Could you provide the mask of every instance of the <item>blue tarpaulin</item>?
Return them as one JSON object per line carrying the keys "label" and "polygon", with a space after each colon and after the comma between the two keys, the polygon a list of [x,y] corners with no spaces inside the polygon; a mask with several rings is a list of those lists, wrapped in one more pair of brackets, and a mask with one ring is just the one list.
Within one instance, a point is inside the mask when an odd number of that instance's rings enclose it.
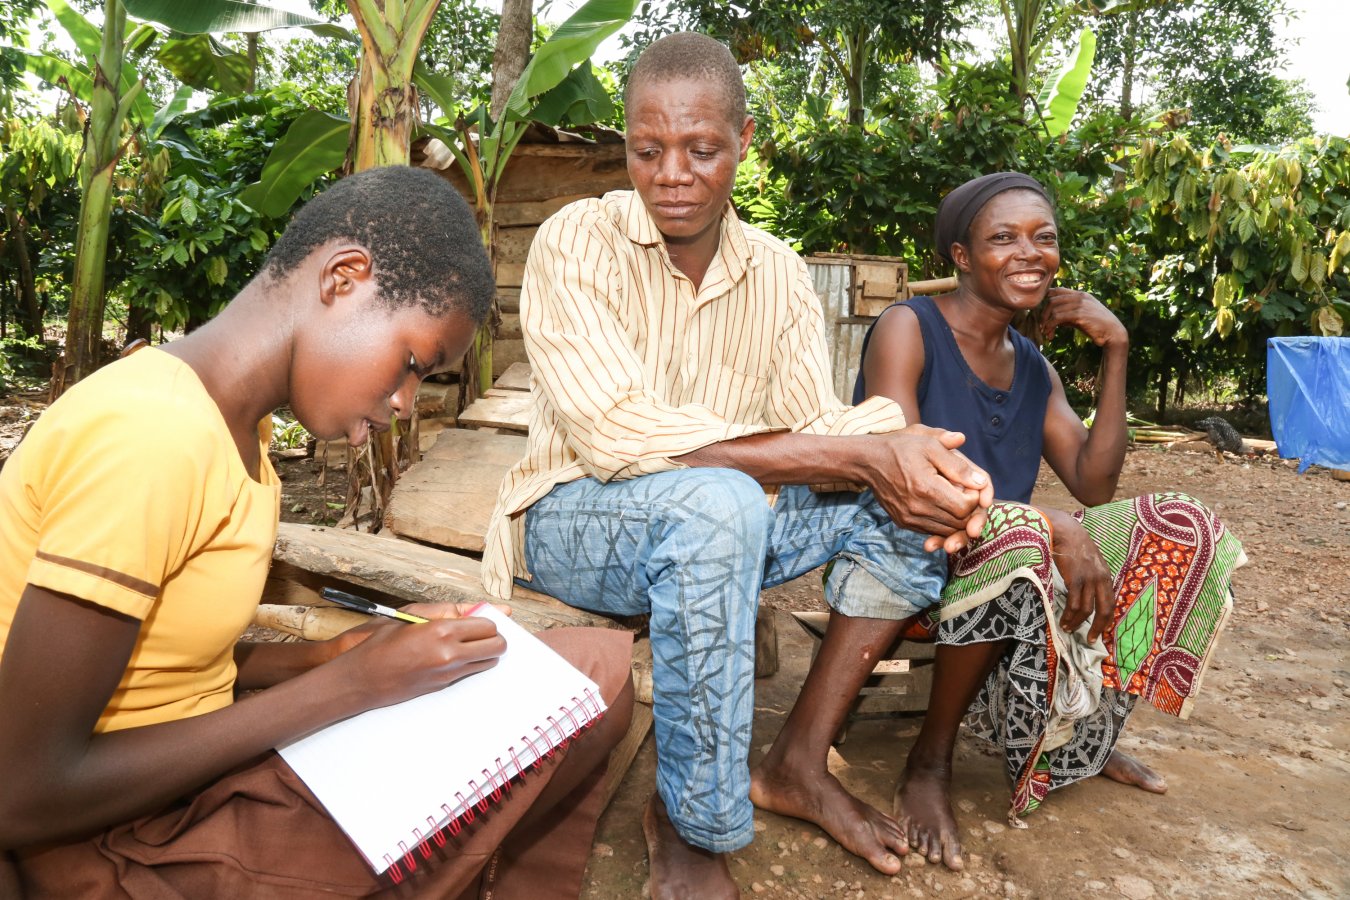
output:
{"label": "blue tarpaulin", "polygon": [[1312,464],[1338,469],[1350,469],[1350,338],[1330,337],[1269,338],[1267,346],[1267,391],[1272,432],[1280,457],[1300,459],[1299,471],[1303,472]]}

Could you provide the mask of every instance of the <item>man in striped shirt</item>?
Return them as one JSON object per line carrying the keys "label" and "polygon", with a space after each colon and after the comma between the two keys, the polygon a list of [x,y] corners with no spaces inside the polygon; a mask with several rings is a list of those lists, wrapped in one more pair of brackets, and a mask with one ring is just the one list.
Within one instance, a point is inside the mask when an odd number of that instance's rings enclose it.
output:
{"label": "man in striped shirt", "polygon": [[[650,614],[659,787],[644,816],[654,897],[737,897],[724,855],[751,842],[753,804],[814,822],[884,873],[897,872],[908,841],[892,818],[850,796],[825,768],[828,749],[872,664],[897,637],[900,621],[937,600],[946,575],[945,556],[978,533],[992,496],[987,475],[954,451],[962,436],[906,423],[896,403],[878,397],[850,409],[833,396],[820,306],[804,264],[787,245],[739,221],[729,203],[738,162],[744,159],[753,132],[738,68],[726,48],[704,36],[681,33],[655,42],[638,59],[626,88],[628,169],[637,190],[571,204],[545,222],[531,246],[521,296],[522,329],[534,376],[527,456],[505,477],[484,552],[484,584],[494,595],[509,598],[513,579],[580,607],[613,614]],[[827,637],[782,735],[752,776],[747,765],[753,708],[753,630],[759,589],[802,575],[833,559],[825,593],[833,611]]]}

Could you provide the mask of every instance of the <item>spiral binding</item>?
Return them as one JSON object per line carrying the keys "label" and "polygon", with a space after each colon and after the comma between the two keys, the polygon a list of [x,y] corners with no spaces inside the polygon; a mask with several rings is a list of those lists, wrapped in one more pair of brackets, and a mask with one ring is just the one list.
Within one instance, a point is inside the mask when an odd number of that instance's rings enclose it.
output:
{"label": "spiral binding", "polygon": [[[425,835],[419,827],[412,830],[414,841],[411,847],[403,841],[398,842],[401,858],[385,854],[386,870],[394,884],[399,884],[417,870],[416,854],[428,861],[433,853],[431,843],[443,848],[450,837],[458,837],[465,827],[473,823],[478,813],[486,812],[491,805],[500,805],[504,796],[510,793],[513,779],[524,776],[530,768],[537,772],[546,759],[552,759],[557,752],[566,748],[577,735],[595,725],[605,714],[594,691],[586,690],[582,699],[572,698],[572,706],[559,706],[562,717],[547,716],[548,727],[534,726],[537,737],[522,735],[519,741],[528,746],[533,758],[532,762],[521,760],[514,744],[508,748],[509,767],[498,756],[495,768],[481,769],[484,781],[481,787],[476,779],[469,779],[469,796],[456,792],[454,796],[459,814],[446,803],[440,805],[447,822],[438,828],[433,817],[427,816],[428,830]],[[566,736],[560,718],[565,718],[572,728]],[[581,723],[576,716],[577,711],[590,716]],[[558,734],[557,742],[550,740],[551,734]],[[515,775],[508,775],[508,769],[515,771]]]}

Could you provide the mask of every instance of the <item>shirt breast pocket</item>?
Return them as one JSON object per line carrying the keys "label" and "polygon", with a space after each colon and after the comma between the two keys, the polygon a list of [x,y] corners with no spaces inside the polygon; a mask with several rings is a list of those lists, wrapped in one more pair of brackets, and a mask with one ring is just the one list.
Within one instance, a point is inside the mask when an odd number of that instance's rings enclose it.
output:
{"label": "shirt breast pocket", "polygon": [[722,364],[716,364],[706,390],[708,405],[731,421],[739,423],[757,423],[763,420],[767,401],[769,377],[744,372]]}

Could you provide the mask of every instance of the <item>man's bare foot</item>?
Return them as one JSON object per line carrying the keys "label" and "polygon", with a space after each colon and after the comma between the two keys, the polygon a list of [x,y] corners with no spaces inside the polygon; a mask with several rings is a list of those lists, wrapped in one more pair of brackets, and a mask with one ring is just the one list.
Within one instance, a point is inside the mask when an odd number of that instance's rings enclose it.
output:
{"label": "man's bare foot", "polygon": [[1133,757],[1117,749],[1113,751],[1101,773],[1101,775],[1119,783],[1136,786],[1146,791],[1161,794],[1166,793],[1167,787],[1165,779],[1154,770]]}
{"label": "man's bare foot", "polygon": [[943,863],[952,870],[962,870],[964,863],[955,816],[950,803],[950,787],[951,775],[949,766],[923,766],[911,759],[907,765],[896,791],[894,801],[895,817],[908,839],[910,846],[930,863]]}
{"label": "man's bare foot", "polygon": [[770,771],[762,765],[751,772],[750,799],[756,807],[816,824],[847,850],[863,858],[879,871],[891,876],[901,869],[900,856],[908,852],[909,847],[904,833],[893,819],[849,794],[834,776],[827,771],[809,775],[788,772],[781,768]]}
{"label": "man's bare foot", "polygon": [[712,900],[737,898],[741,895],[730,874],[725,855],[689,845],[678,834],[669,818],[660,794],[654,793],[644,812],[643,825],[649,856],[651,897],[655,900],[686,900],[690,898],[708,898]]}

